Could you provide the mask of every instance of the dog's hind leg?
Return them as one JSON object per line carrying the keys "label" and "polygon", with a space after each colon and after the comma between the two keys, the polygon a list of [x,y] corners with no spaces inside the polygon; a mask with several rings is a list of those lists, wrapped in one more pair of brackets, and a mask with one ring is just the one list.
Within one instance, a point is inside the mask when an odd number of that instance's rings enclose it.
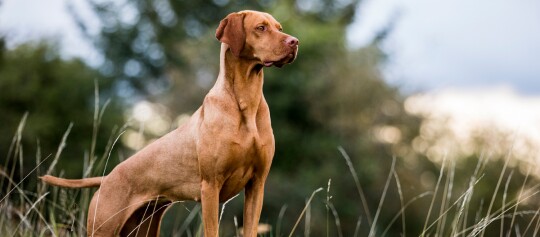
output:
{"label": "dog's hind leg", "polygon": [[121,231],[120,236],[129,236],[138,237],[142,236],[155,237],[159,236],[160,231],[160,227],[161,221],[166,211],[171,205],[171,201],[164,201],[156,199],[140,206],[127,220],[123,227]]}
{"label": "dog's hind leg", "polygon": [[120,199],[112,199],[108,197],[114,196],[107,187],[102,187],[95,192],[88,208],[87,227],[87,237],[109,237],[118,236],[124,222],[134,210],[135,208],[129,206],[129,201],[123,201],[121,202],[113,200],[122,200]]}
{"label": "dog's hind leg", "polygon": [[[87,236],[98,237],[127,236],[133,237],[138,236],[159,236],[160,222],[165,212],[172,202],[161,199],[149,197],[135,197],[123,194],[117,192],[111,195],[111,189],[97,190],[89,206],[87,224]],[[116,198],[111,198],[112,195]]]}
{"label": "dog's hind leg", "polygon": [[148,202],[152,200],[152,198],[145,199],[136,197],[114,187],[105,185],[100,187],[94,194],[89,206],[87,222],[87,235],[93,237],[106,237],[119,236],[126,222],[139,207],[144,205]]}

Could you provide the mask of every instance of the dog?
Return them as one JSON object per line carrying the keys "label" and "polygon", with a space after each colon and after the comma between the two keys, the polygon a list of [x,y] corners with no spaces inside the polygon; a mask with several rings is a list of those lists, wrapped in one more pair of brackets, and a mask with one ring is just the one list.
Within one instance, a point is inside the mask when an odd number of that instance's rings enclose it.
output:
{"label": "dog", "polygon": [[201,201],[204,237],[217,237],[219,203],[226,201],[245,189],[243,230],[246,237],[255,237],[263,202],[264,188],[275,151],[275,142],[271,125],[270,112],[262,90],[264,81],[263,68],[272,66],[281,67],[294,61],[297,56],[299,44],[298,39],[283,32],[280,23],[267,13],[255,11],[240,11],[229,15],[220,22],[215,35],[221,44],[219,73],[215,84],[206,96],[200,108],[190,117],[189,121],[144,148],[117,166],[106,176],[81,179],[64,179],[48,175],[40,177],[44,182],[53,185],[71,188],[99,187],[89,205],[87,223],[87,236],[159,236],[161,218],[173,202],[188,200]]}

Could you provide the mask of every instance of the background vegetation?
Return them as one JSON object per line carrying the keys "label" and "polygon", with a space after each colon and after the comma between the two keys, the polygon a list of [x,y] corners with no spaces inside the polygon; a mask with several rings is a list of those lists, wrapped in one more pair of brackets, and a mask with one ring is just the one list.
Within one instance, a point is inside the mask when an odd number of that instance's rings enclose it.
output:
{"label": "background vegetation", "polygon": [[[81,235],[84,231],[84,213],[90,191],[68,190],[45,187],[36,183],[38,175],[49,173],[73,178],[100,175],[147,143],[169,131],[197,108],[217,76],[219,45],[213,35],[219,21],[230,12],[246,9],[262,10],[271,13],[283,24],[285,31],[300,38],[300,52],[296,62],[281,69],[266,68],[264,92],[270,106],[276,142],[276,154],[268,183],[261,221],[273,227],[268,236],[374,236],[424,235],[437,236],[472,235],[537,235],[537,177],[529,175],[531,165],[515,160],[510,147],[502,153],[493,153],[480,139],[472,154],[455,158],[427,152],[431,142],[420,136],[422,118],[406,112],[404,106],[405,95],[384,81],[378,67],[387,59],[378,46],[388,32],[382,31],[370,46],[358,49],[348,48],[345,38],[346,28],[352,20],[359,2],[354,0],[331,1],[277,0],[244,1],[210,0],[194,1],[140,0],[121,2],[88,0],[103,28],[98,36],[91,35],[76,11],[72,17],[105,58],[102,65],[94,69],[78,59],[62,59],[53,43],[40,43],[22,45],[12,49],[0,44],[0,152],[1,156],[0,233],[25,236],[46,235]],[[192,202],[174,206],[165,218],[162,234],[191,235],[199,231],[198,206]],[[242,222],[242,196],[227,203],[221,224],[222,236],[236,235],[235,218]],[[325,189],[318,193],[306,204],[311,193],[321,187]],[[302,220],[303,226],[291,233],[297,220]],[[141,108],[152,115],[140,117]],[[121,141],[113,146],[113,141],[119,136]]]}

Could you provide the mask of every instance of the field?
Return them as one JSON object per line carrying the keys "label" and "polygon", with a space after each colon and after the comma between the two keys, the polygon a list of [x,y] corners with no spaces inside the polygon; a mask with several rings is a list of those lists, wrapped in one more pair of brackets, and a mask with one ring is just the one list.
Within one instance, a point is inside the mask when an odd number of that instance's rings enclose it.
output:
{"label": "field", "polygon": [[[486,165],[493,165],[488,156],[481,156],[474,168],[474,172],[467,177],[468,182],[464,184],[456,184],[455,177],[464,175],[456,171],[456,162],[446,158],[442,162],[432,190],[414,194],[413,198],[405,198],[403,192],[412,192],[401,185],[400,177],[396,171],[396,156],[392,161],[375,210],[370,211],[353,162],[344,149],[339,147],[343,160],[349,169],[340,171],[355,183],[356,190],[351,190],[351,195],[358,196],[356,208],[362,208],[366,214],[353,221],[356,223],[352,236],[395,236],[397,230],[401,236],[491,236],[498,232],[500,236],[537,236],[540,229],[540,205],[534,203],[538,198],[540,184],[535,183],[536,178],[530,176],[534,166],[529,166],[524,176],[520,178],[517,189],[513,177],[516,172],[510,152],[503,159],[497,175],[486,176]],[[69,127],[55,154],[44,157],[38,152],[36,156],[36,165],[21,179],[16,180],[14,176],[18,170],[1,170],[0,230],[3,236],[85,236],[86,211],[92,191],[87,189],[81,190],[72,190],[48,186],[36,181],[38,175],[49,173],[61,168],[56,166],[68,139]],[[260,224],[261,236],[344,236],[339,215],[340,211],[334,206],[332,180],[329,179],[327,185],[305,194],[306,200],[305,205],[301,212],[290,213],[294,218],[285,219],[284,214],[288,204],[284,202],[277,219]],[[176,202],[164,220],[163,236],[202,236],[201,212],[200,204]],[[85,177],[94,172],[103,173],[109,161],[111,152],[123,132],[119,131],[116,138],[112,137],[107,150],[100,160],[84,159]],[[228,202],[222,204],[220,220],[224,217],[233,220],[221,221],[222,236],[241,236],[241,227],[237,217],[226,216]],[[13,162],[22,164],[21,158],[24,151],[20,143],[26,117],[21,122],[14,137],[7,157]],[[425,208],[421,220],[411,220],[408,214],[409,207],[421,203],[430,208]],[[398,202],[400,208],[393,210],[393,217],[382,219],[380,213],[392,204]],[[322,208],[321,212],[326,213],[326,218],[321,221],[313,221],[311,214],[314,208]],[[492,195],[478,198],[477,190],[484,183],[490,183],[488,192]],[[420,222],[422,227],[419,232],[410,229],[411,221],[415,223]],[[314,226],[322,227],[326,232],[312,232]],[[388,196],[389,192],[398,192],[398,198]],[[241,197],[236,197],[231,200],[241,203]],[[99,115],[94,122],[99,127]],[[102,167],[100,171],[95,167]],[[459,187],[466,187],[459,191]]]}

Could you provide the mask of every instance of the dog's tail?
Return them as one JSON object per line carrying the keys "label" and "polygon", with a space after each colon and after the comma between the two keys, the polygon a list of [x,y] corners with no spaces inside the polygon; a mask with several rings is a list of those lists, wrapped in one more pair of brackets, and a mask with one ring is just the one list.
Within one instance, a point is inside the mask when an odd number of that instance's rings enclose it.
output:
{"label": "dog's tail", "polygon": [[101,180],[102,182],[103,177],[96,177],[80,179],[66,179],[55,177],[50,175],[40,176],[39,178],[46,183],[52,185],[70,188],[78,188],[99,187],[101,184]]}

